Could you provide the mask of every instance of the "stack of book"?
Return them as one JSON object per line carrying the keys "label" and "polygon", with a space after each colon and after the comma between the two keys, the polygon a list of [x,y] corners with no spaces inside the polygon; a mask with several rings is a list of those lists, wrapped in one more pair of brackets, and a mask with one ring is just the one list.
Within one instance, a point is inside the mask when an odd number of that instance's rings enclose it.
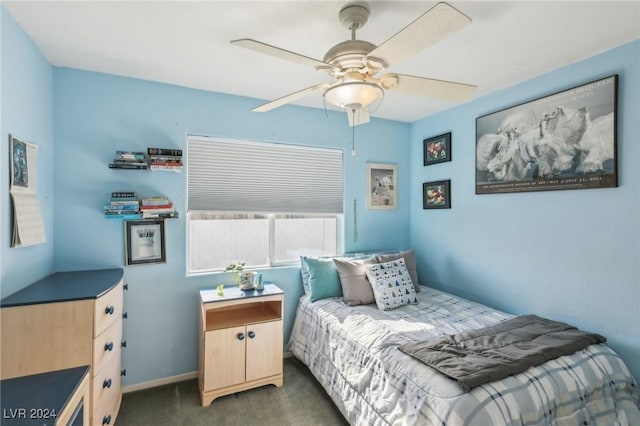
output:
{"label": "stack of book", "polygon": [[145,156],[145,152],[125,151],[116,151],[116,157],[113,162],[109,164],[109,168],[118,169],[136,169],[147,170],[149,166]]}
{"label": "stack of book", "polygon": [[111,203],[103,205],[103,211],[106,218],[111,219],[138,219],[142,218],[142,214],[140,210],[140,203],[134,192],[128,191],[121,191],[117,192],[112,192],[111,197]]}
{"label": "stack of book", "polygon": [[174,204],[165,196],[142,198],[140,202],[140,210],[143,219],[160,218],[158,219],[171,218],[177,218],[179,213],[174,210]]}
{"label": "stack of book", "polygon": [[149,168],[153,171],[164,171],[181,172],[183,167],[182,156],[182,149],[162,148],[158,148],[150,147],[146,149],[149,157]]}

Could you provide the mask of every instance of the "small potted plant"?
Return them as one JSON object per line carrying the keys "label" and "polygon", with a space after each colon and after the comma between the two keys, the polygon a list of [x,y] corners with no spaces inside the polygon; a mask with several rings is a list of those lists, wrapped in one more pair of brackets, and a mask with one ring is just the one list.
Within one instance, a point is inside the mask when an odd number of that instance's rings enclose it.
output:
{"label": "small potted plant", "polygon": [[233,274],[235,282],[239,286],[241,290],[253,290],[255,287],[255,282],[256,272],[250,271],[244,271],[245,262],[233,262],[226,267],[224,271],[226,272],[230,272]]}

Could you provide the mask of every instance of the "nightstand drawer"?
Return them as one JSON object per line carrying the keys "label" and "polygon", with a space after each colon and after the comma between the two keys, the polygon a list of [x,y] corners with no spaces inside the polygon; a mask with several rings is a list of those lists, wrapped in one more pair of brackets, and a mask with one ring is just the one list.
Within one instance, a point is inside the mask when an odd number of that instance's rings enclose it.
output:
{"label": "nightstand drawer", "polygon": [[122,318],[123,296],[123,287],[122,281],[107,293],[96,300],[95,304],[94,319],[94,336],[98,336],[114,322],[118,318]]}
{"label": "nightstand drawer", "polygon": [[118,318],[113,324],[102,333],[98,337],[94,338],[93,355],[93,371],[92,375],[95,376],[102,371],[103,367],[114,358],[120,358],[121,354],[122,330],[122,318]]}

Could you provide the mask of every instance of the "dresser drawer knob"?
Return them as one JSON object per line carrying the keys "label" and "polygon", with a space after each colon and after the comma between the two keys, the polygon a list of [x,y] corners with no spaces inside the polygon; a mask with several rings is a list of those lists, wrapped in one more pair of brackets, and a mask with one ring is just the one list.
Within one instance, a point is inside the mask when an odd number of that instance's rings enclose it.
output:
{"label": "dresser drawer knob", "polygon": [[124,370],[121,370],[121,376],[126,376],[126,369],[122,369]]}
{"label": "dresser drawer knob", "polygon": [[121,348],[126,348],[127,346],[127,341],[125,340],[121,342]]}
{"label": "dresser drawer knob", "polygon": [[109,378],[110,379],[105,379],[103,383],[103,388],[110,388],[112,384],[112,380]]}
{"label": "dresser drawer knob", "polygon": [[103,417],[102,425],[107,425],[111,423],[111,416],[109,415]]}
{"label": "dresser drawer knob", "polygon": [[255,333],[253,331],[249,331],[248,333],[248,337],[252,339],[255,337]]}
{"label": "dresser drawer knob", "polygon": [[108,342],[110,343],[105,344],[104,349],[106,351],[112,351],[113,349],[113,342]]}
{"label": "dresser drawer knob", "polygon": [[114,306],[113,305],[109,305],[111,306],[106,307],[105,312],[105,314],[109,314],[110,315],[114,314],[115,310]]}
{"label": "dresser drawer knob", "polygon": [[238,340],[243,340],[245,337],[244,333],[238,333],[237,336]]}

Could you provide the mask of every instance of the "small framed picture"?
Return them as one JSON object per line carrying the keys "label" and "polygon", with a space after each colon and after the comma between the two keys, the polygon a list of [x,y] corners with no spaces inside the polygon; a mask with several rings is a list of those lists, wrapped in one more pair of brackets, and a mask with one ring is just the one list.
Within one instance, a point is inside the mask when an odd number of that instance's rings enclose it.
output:
{"label": "small framed picture", "polygon": [[16,138],[9,134],[11,173],[11,187],[18,186],[25,187],[29,187],[29,180],[30,172],[29,174],[28,148],[27,143]]}
{"label": "small framed picture", "polygon": [[367,210],[392,210],[397,208],[397,180],[398,176],[397,165],[393,164],[367,163],[366,168],[367,202]]}
{"label": "small framed picture", "polygon": [[157,263],[166,263],[165,238],[165,224],[164,220],[143,220],[139,221],[125,221],[125,239],[126,265],[135,265]]}
{"label": "small framed picture", "polygon": [[442,180],[440,181],[427,182],[423,183],[423,209],[451,209],[450,180]]}
{"label": "small framed picture", "polygon": [[424,160],[424,166],[451,161],[451,132],[423,140]]}

